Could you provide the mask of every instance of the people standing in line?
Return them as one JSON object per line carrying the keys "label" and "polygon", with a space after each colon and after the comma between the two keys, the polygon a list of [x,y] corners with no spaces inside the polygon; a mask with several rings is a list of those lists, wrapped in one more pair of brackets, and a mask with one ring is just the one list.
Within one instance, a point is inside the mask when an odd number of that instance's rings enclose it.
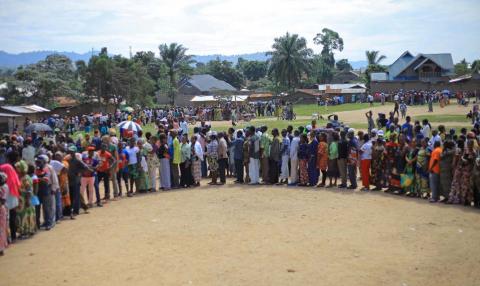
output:
{"label": "people standing in line", "polygon": [[281,132],[282,137],[281,150],[281,171],[279,179],[280,180],[280,184],[288,184],[289,170],[290,148],[290,140],[288,136],[287,135],[287,131],[288,130],[284,129]]}

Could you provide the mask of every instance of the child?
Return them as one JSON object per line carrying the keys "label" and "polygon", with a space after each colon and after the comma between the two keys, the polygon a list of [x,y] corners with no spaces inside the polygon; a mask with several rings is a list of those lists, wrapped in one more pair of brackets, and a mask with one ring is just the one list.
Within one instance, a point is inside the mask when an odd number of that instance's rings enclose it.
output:
{"label": "child", "polygon": [[0,256],[4,256],[4,251],[8,244],[8,226],[7,222],[8,218],[8,210],[6,206],[6,200],[9,193],[8,187],[6,183],[7,178],[6,173],[0,172]]}

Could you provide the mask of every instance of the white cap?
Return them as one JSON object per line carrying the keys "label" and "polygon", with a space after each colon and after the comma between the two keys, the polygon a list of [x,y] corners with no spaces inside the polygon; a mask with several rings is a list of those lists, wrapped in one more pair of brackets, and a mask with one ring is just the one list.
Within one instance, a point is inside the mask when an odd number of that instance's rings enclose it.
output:
{"label": "white cap", "polygon": [[348,131],[348,133],[355,133],[355,129],[353,128],[349,128]]}
{"label": "white cap", "polygon": [[374,128],[370,131],[373,133],[377,133],[377,129],[375,128]]}
{"label": "white cap", "polygon": [[384,131],[383,130],[379,130],[377,134],[378,136],[382,136],[383,138],[384,134]]}

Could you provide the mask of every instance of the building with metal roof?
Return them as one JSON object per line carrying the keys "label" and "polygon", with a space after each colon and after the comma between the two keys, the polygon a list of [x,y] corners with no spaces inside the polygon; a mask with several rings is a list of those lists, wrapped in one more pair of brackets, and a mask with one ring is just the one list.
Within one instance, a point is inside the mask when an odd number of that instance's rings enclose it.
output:
{"label": "building with metal roof", "polygon": [[388,80],[389,81],[414,81],[435,82],[448,81],[450,76],[454,76],[454,65],[451,53],[425,54],[421,53],[415,56],[414,56],[408,51],[406,51],[396,60],[389,66],[386,73],[372,73],[371,78],[372,81]]}

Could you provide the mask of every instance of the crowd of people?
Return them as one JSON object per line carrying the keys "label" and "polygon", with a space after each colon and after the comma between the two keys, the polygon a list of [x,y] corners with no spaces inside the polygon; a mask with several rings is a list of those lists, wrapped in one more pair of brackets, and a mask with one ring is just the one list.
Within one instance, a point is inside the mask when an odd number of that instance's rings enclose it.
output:
{"label": "crowd of people", "polygon": [[[369,129],[365,132],[343,126],[336,115],[330,116],[325,126],[318,126],[314,119],[310,125],[271,130],[266,126],[251,126],[244,129],[230,128],[224,132],[214,131],[204,122],[194,127],[188,126],[183,117],[167,116],[176,109],[170,109],[165,119],[158,120],[162,115],[156,110],[144,110],[134,113],[118,113],[92,119],[88,132],[93,130],[93,134],[73,138],[67,124],[49,135],[34,132],[24,137],[17,132],[0,140],[0,255],[9,243],[32,237],[40,229],[51,230],[59,222],[67,218],[71,219],[95,206],[100,207],[118,198],[181,188],[194,188],[200,186],[202,179],[209,180],[208,185],[225,185],[229,176],[235,178],[234,184],[265,185],[281,185],[356,190],[361,181],[361,191],[379,191],[427,199],[433,203],[440,202],[480,207],[480,125],[477,121],[471,130],[447,130],[443,125],[434,130],[428,120],[413,122],[408,115],[402,125],[397,113],[391,112],[388,118],[380,118],[375,122],[371,111],[366,114]],[[129,118],[141,124],[156,122],[156,133],[115,129],[115,122]],[[45,122],[57,128],[58,118]],[[103,196],[99,185],[103,184]]]}

